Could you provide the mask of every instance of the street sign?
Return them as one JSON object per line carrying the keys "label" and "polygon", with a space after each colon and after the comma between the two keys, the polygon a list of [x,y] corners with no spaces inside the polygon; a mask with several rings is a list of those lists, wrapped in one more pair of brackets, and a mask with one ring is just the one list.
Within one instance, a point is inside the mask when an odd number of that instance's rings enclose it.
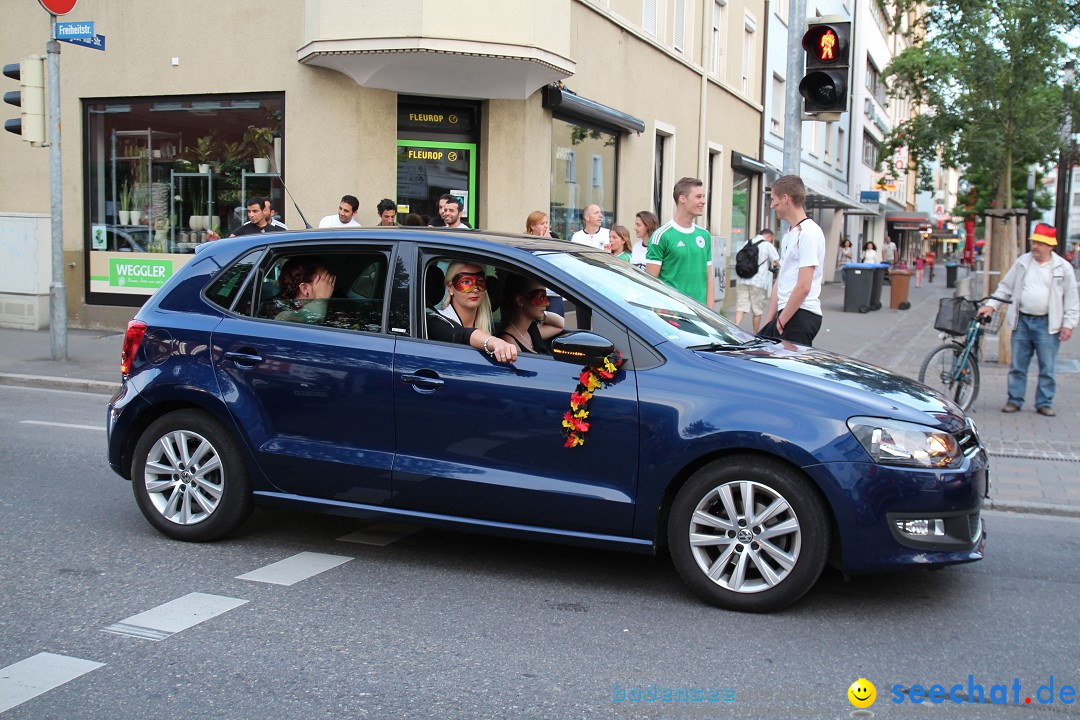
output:
{"label": "street sign", "polygon": [[65,15],[73,10],[78,0],[39,0],[41,6],[53,15]]}
{"label": "street sign", "polygon": [[94,37],[95,33],[94,22],[57,22],[55,25],[56,39],[60,40],[69,39],[90,39]]}
{"label": "street sign", "polygon": [[106,49],[105,44],[106,39],[104,35],[99,34],[91,38],[58,38],[58,40],[87,47],[94,49],[103,51]]}

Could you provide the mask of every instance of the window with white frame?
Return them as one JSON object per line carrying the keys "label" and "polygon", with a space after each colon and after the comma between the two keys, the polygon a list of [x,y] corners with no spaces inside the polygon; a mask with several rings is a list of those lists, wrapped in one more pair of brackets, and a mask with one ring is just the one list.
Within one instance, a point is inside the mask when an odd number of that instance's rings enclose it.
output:
{"label": "window with white frame", "polygon": [[790,0],[776,0],[775,7],[776,14],[786,25],[789,19],[790,5]]}
{"label": "window with white frame", "polygon": [[726,76],[726,57],[725,48],[727,41],[727,0],[714,0],[713,7],[711,36],[712,40],[710,69],[713,75],[721,79]]}
{"label": "window with white frame", "polygon": [[784,120],[786,104],[786,84],[784,79],[778,75],[774,73],[772,80],[772,100],[771,107],[770,128],[771,132],[782,136],[784,129]]}
{"label": "window with white frame", "polygon": [[749,95],[751,90],[751,79],[754,69],[754,60],[756,53],[755,47],[756,43],[755,38],[756,22],[750,14],[747,14],[744,19],[744,30],[741,85],[741,90],[745,95]]}
{"label": "window with white frame", "polygon": [[828,121],[825,126],[823,149],[823,160],[825,164],[832,164],[832,154],[833,142],[834,124]]}
{"label": "window with white frame", "polygon": [[878,140],[864,130],[862,148],[862,160],[865,165],[876,169],[878,162],[880,150],[880,144]]}
{"label": "window with white frame", "polygon": [[837,138],[836,151],[835,155],[836,159],[836,168],[838,171],[843,170],[845,158],[845,131],[842,127],[838,127]]}
{"label": "window with white frame", "polygon": [[685,48],[686,24],[686,0],[674,0],[673,47],[676,52],[683,53]]}
{"label": "window with white frame", "polygon": [[811,156],[818,157],[820,153],[819,144],[819,127],[820,123],[816,122],[806,122],[809,137],[808,150]]}
{"label": "window with white frame", "polygon": [[657,18],[656,14],[657,8],[657,0],[643,0],[642,28],[645,33],[655,37],[657,33]]}

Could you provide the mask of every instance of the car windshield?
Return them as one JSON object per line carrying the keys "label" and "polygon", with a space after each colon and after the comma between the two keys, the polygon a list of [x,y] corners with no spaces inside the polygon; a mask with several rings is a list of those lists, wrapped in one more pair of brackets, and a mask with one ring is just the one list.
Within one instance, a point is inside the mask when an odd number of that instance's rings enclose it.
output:
{"label": "car windshield", "polygon": [[755,336],[744,331],[726,319],[703,305],[671,288],[652,276],[613,256],[599,253],[551,253],[545,259],[603,294],[635,315],[670,341],[684,347],[721,347],[746,345],[758,340]]}

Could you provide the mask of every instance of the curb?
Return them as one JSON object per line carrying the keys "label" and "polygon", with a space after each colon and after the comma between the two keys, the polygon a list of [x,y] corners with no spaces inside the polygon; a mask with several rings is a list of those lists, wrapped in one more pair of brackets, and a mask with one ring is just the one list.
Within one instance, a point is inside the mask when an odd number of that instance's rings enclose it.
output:
{"label": "curb", "polygon": [[113,395],[121,388],[118,383],[94,380],[32,375],[0,372],[0,385],[36,388],[44,388],[96,394]]}
{"label": "curb", "polygon": [[1048,515],[1062,517],[1080,517],[1080,506],[1016,500],[995,500],[991,498],[984,503],[984,509],[1006,512]]}

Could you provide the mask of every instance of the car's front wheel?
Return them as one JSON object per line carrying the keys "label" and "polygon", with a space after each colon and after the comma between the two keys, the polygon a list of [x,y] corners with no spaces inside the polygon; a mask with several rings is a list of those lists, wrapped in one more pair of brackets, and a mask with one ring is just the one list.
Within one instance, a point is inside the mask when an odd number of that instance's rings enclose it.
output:
{"label": "car's front wheel", "polygon": [[782,609],[802,597],[815,584],[823,569],[829,548],[829,524],[824,503],[807,479],[780,462],[756,457],[739,457],[714,462],[697,471],[678,492],[668,515],[668,548],[678,573],[693,591],[708,602],[728,610],[766,612]]}
{"label": "car's front wheel", "polygon": [[205,412],[194,410],[181,410],[167,414],[153,422],[140,437],[135,449],[132,472],[134,494],[140,509],[148,521],[162,533],[174,539],[190,541],[207,541],[216,539],[233,531],[246,520],[253,506],[250,483],[241,452],[232,434],[219,422]]}

